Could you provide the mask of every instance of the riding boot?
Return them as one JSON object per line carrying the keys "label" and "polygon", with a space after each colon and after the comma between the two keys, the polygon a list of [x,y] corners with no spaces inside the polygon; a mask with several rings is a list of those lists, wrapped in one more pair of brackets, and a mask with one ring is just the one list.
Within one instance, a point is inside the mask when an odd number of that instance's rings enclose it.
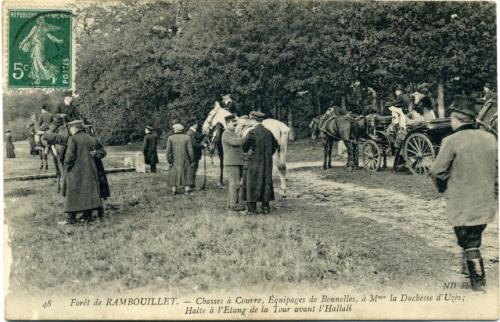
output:
{"label": "riding boot", "polygon": [[465,250],[467,261],[467,267],[468,267],[472,290],[477,291],[484,291],[486,284],[486,278],[483,261],[479,248],[470,248]]}
{"label": "riding boot", "polygon": [[466,275],[467,275],[468,277],[469,273],[467,262],[467,259],[466,254],[464,249],[461,259],[461,264],[460,262],[461,270],[461,274]]}
{"label": "riding boot", "polygon": [[151,164],[151,171],[152,173],[156,173],[156,164]]}

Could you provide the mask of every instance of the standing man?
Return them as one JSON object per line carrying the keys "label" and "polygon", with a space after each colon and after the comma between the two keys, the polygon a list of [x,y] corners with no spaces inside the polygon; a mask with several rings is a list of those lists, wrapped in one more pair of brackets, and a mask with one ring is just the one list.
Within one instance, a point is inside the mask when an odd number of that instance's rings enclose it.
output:
{"label": "standing man", "polygon": [[444,139],[439,153],[431,170],[431,174],[439,192],[447,194],[446,214],[449,222],[454,226],[454,230],[458,240],[458,245],[464,249],[462,268],[465,275],[468,270],[473,290],[482,290],[486,284],[486,278],[483,262],[479,248],[481,244],[481,236],[486,224],[494,219],[497,209],[495,186],[497,158],[497,143],[493,134],[473,128],[473,122],[475,117],[473,100],[467,97],[458,97],[451,106],[451,125],[455,133]]}
{"label": "standing man", "polygon": [[72,224],[76,222],[76,214],[82,212],[85,219],[89,221],[92,220],[92,211],[97,210],[99,218],[103,215],[103,207],[99,185],[98,173],[94,158],[105,158],[106,152],[98,140],[85,132],[83,121],[77,120],[68,123],[70,135],[64,161],[64,168],[66,180],[66,190],[62,193],[66,197],[65,206],[65,211],[67,214],[67,223]]}
{"label": "standing man", "polygon": [[182,133],[185,128],[180,124],[174,124],[173,127],[174,134],[173,134],[167,138],[166,156],[169,166],[169,174],[168,181],[174,195],[177,193],[178,189],[184,187],[184,191],[187,193],[191,193],[191,186],[193,185],[191,172],[194,155],[191,139],[187,135]]}
{"label": "standing man", "polygon": [[[39,117],[38,124],[38,131],[40,131],[35,137],[35,141],[37,145],[40,145],[41,136],[41,132],[44,132],[48,130],[51,123],[52,122],[53,114],[48,111],[48,109],[44,104],[40,109],[41,112]],[[48,153],[48,151],[45,152]]]}
{"label": "standing man", "polygon": [[225,117],[226,129],[222,135],[222,140],[224,155],[224,166],[228,175],[229,179],[228,193],[227,208],[230,210],[244,210],[242,209],[236,209],[238,201],[238,192],[243,171],[243,155],[242,144],[243,140],[237,135],[235,131],[237,123],[235,115],[232,114]]}
{"label": "standing man", "polygon": [[191,121],[188,129],[185,134],[190,138],[193,148],[194,159],[193,159],[191,172],[192,176],[192,182],[191,189],[193,190],[195,189],[196,177],[197,169],[198,171],[199,162],[201,159],[204,146],[201,144],[198,129],[199,126],[197,120]]}
{"label": "standing man", "polygon": [[149,125],[145,127],[145,134],[143,146],[143,151],[144,159],[146,164],[150,165],[152,174],[156,172],[156,164],[158,163],[157,146],[157,136],[153,132],[153,128]]}
{"label": "standing man", "polygon": [[256,202],[262,202],[262,211],[265,215],[270,213],[270,201],[274,200],[274,192],[272,178],[273,162],[272,157],[278,147],[278,144],[272,133],[261,124],[265,117],[263,113],[256,111],[250,112],[250,118],[254,119],[258,124],[245,136],[242,143],[243,151],[250,154],[248,158],[248,168],[246,174],[246,199],[248,212],[251,214],[256,214]]}

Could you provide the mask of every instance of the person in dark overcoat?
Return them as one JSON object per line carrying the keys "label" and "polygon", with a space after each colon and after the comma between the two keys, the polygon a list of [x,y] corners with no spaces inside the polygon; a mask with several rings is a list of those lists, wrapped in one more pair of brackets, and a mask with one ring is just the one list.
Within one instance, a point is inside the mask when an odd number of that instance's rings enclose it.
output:
{"label": "person in dark overcoat", "polygon": [[64,169],[66,181],[66,191],[63,191],[66,198],[65,203],[65,211],[68,216],[67,223],[71,224],[76,222],[76,213],[83,212],[85,218],[92,219],[92,210],[97,210],[99,216],[102,216],[103,208],[99,183],[98,172],[96,167],[95,158],[103,159],[106,155],[106,151],[98,140],[85,132],[83,121],[77,120],[67,124],[71,135],[69,138],[64,163]]}
{"label": "person in dark overcoat", "polygon": [[191,170],[192,172],[192,163],[194,159],[194,154],[191,139],[185,134],[183,134],[184,127],[180,124],[174,124],[173,127],[174,134],[168,137],[166,149],[166,156],[169,167],[168,183],[172,190],[172,194],[176,194],[178,190],[184,188],[185,193],[189,193],[193,184]]}
{"label": "person in dark overcoat", "polygon": [[498,210],[497,205],[495,187],[497,175],[496,167],[498,150],[495,136],[487,131],[475,129],[473,125],[475,114],[474,110],[475,101],[467,97],[458,97],[451,106],[451,125],[455,133],[443,139],[439,153],[431,169],[430,173],[439,192],[446,194],[446,213],[449,223],[453,226],[459,245],[463,250],[462,273],[469,273],[472,289],[477,290],[482,290],[486,284],[486,277],[482,257],[480,251],[482,233],[488,223],[494,220]]}
{"label": "person in dark overcoat", "polygon": [[250,117],[256,120],[258,123],[244,138],[242,144],[243,151],[249,154],[247,164],[247,170],[245,175],[246,187],[246,195],[247,209],[250,214],[256,214],[256,202],[262,202],[262,212],[266,214],[270,213],[270,201],[274,200],[274,193],[272,177],[273,163],[272,157],[278,147],[278,143],[270,131],[265,128],[261,123],[265,117],[263,113],[256,111],[250,112]]}
{"label": "person in dark overcoat", "polygon": [[192,169],[191,173],[192,177],[192,183],[191,188],[194,189],[196,181],[196,174],[198,169],[199,163],[201,159],[204,146],[201,143],[201,137],[198,132],[199,126],[197,120],[192,120],[185,134],[190,137],[191,142],[193,147],[194,159],[191,165]]}
{"label": "person in dark overcoat", "polygon": [[158,140],[157,135],[153,133],[153,128],[150,126],[145,126],[145,132],[146,134],[144,138],[143,148],[143,152],[144,158],[146,164],[150,165],[152,174],[156,172],[156,164],[158,163],[157,144]]}
{"label": "person in dark overcoat", "polygon": [[13,139],[11,133],[11,132],[8,128],[6,131],[6,157],[9,158],[14,158],[16,157],[15,152],[15,147],[13,143]]}

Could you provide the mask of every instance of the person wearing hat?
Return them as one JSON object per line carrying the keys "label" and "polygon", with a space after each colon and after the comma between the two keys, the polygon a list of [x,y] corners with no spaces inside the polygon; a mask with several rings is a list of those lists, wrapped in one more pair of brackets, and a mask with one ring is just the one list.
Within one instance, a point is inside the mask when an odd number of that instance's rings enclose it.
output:
{"label": "person wearing hat", "polygon": [[40,107],[40,114],[38,124],[38,130],[44,131],[48,130],[53,118],[53,114],[49,112],[47,107],[45,105],[42,105],[41,109]]}
{"label": "person wearing hat", "polygon": [[475,101],[467,96],[460,96],[455,99],[450,108],[451,112],[451,126],[455,133],[443,139],[440,151],[431,169],[430,173],[439,192],[446,194],[446,215],[449,222],[453,226],[459,245],[463,250],[462,267],[462,272],[470,276],[472,290],[483,290],[486,284],[486,277],[483,262],[479,248],[481,244],[481,236],[487,224],[495,219],[497,207],[495,188],[497,157],[497,143],[494,135],[486,131],[475,129],[474,124],[475,114],[474,110]]}
{"label": "person wearing hat", "polygon": [[484,87],[483,85],[484,94],[483,98],[486,102],[487,101],[491,99],[496,99],[496,95],[492,88],[491,84],[487,83],[485,83]]}
{"label": "person wearing hat", "polygon": [[392,105],[398,108],[401,108],[404,114],[408,114],[409,112],[409,107],[411,104],[411,99],[407,94],[403,92],[400,86],[397,86],[395,90],[395,94],[396,98]]}
{"label": "person wearing hat", "polygon": [[167,140],[166,156],[169,167],[168,183],[172,190],[172,194],[176,194],[182,187],[186,193],[190,193],[193,184],[191,170],[192,172],[192,164],[194,161],[194,154],[191,139],[187,135],[183,133],[184,127],[178,123],[173,125],[173,130],[174,134],[170,135]]}
{"label": "person wearing hat", "polygon": [[278,144],[272,133],[261,124],[265,117],[262,112],[254,111],[250,113],[250,118],[255,120],[258,124],[252,129],[248,133],[244,138],[242,144],[243,152],[250,154],[247,163],[247,168],[244,181],[246,190],[245,199],[247,203],[247,209],[250,214],[256,214],[256,202],[262,202],[262,212],[267,215],[270,211],[270,201],[274,200],[274,191],[272,178],[273,162],[272,157],[278,147]]}
{"label": "person wearing hat", "polygon": [[26,135],[28,140],[29,146],[29,151],[30,155],[37,155],[40,153],[39,152],[36,148],[35,135],[36,133],[35,128],[35,124],[33,121],[26,126]]}
{"label": "person wearing hat", "polygon": [[15,152],[15,147],[13,143],[13,140],[10,129],[7,129],[6,132],[6,146],[5,144],[6,150],[6,157],[9,158],[14,158],[16,157]]}
{"label": "person wearing hat", "polygon": [[92,220],[92,212],[96,209],[100,218],[103,214],[103,206],[98,176],[98,172],[96,168],[95,158],[103,159],[106,155],[106,151],[98,140],[85,132],[83,120],[76,120],[68,123],[70,135],[65,156],[64,165],[64,170],[66,181],[66,185],[63,194],[65,197],[65,213],[67,213],[67,219],[66,223],[72,224],[76,222],[76,215],[83,212],[83,218],[89,221]]}
{"label": "person wearing hat", "polygon": [[187,129],[185,134],[190,138],[193,147],[194,159],[192,163],[191,162],[192,169],[191,173],[192,177],[192,182],[191,189],[195,190],[196,177],[197,169],[198,171],[199,162],[202,156],[202,152],[204,147],[201,142],[201,137],[198,132],[199,125],[197,120],[191,120],[189,124],[189,128]]}
{"label": "person wearing hat", "polygon": [[152,174],[156,172],[156,164],[160,161],[158,160],[157,147],[158,139],[156,134],[153,132],[153,128],[149,125],[145,127],[145,133],[143,147],[144,162],[150,166]]}
{"label": "person wearing hat", "polygon": [[435,112],[434,114],[433,107],[433,103],[431,98],[429,94],[429,90],[427,86],[421,86],[419,89],[419,94],[420,92],[422,96],[420,100],[413,109],[417,112],[422,116],[425,121],[428,121],[436,119]]}
{"label": "person wearing hat", "polygon": [[229,182],[228,187],[228,191],[227,208],[230,210],[245,210],[241,207],[237,208],[238,200],[238,193],[240,182],[243,172],[243,159],[242,140],[236,133],[237,119],[235,115],[231,114],[225,117],[226,128],[222,135],[221,139],[224,153],[224,167],[227,174]]}
{"label": "person wearing hat", "polygon": [[[40,109],[40,113],[38,121],[38,131],[44,132],[48,130],[52,121],[53,117],[53,114],[49,112],[47,107],[44,104]],[[42,145],[41,144],[40,142],[41,140],[41,134],[37,134],[36,136],[35,134],[35,141],[38,146]],[[49,151],[45,151],[46,154]]]}

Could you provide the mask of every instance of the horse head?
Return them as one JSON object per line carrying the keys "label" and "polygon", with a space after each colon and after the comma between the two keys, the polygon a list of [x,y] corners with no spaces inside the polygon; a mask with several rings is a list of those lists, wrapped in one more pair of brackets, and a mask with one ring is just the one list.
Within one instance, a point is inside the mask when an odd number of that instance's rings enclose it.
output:
{"label": "horse head", "polygon": [[310,130],[311,128],[312,135],[311,133],[311,137],[314,141],[319,136],[320,128],[319,130],[319,125],[320,117],[319,116],[312,119],[309,125]]}
{"label": "horse head", "polygon": [[221,107],[220,103],[217,100],[214,104],[214,108],[210,111],[202,126],[202,132],[203,134],[207,134],[211,128],[212,128],[219,123],[225,128],[226,124],[225,121],[225,117],[231,114],[229,111]]}

